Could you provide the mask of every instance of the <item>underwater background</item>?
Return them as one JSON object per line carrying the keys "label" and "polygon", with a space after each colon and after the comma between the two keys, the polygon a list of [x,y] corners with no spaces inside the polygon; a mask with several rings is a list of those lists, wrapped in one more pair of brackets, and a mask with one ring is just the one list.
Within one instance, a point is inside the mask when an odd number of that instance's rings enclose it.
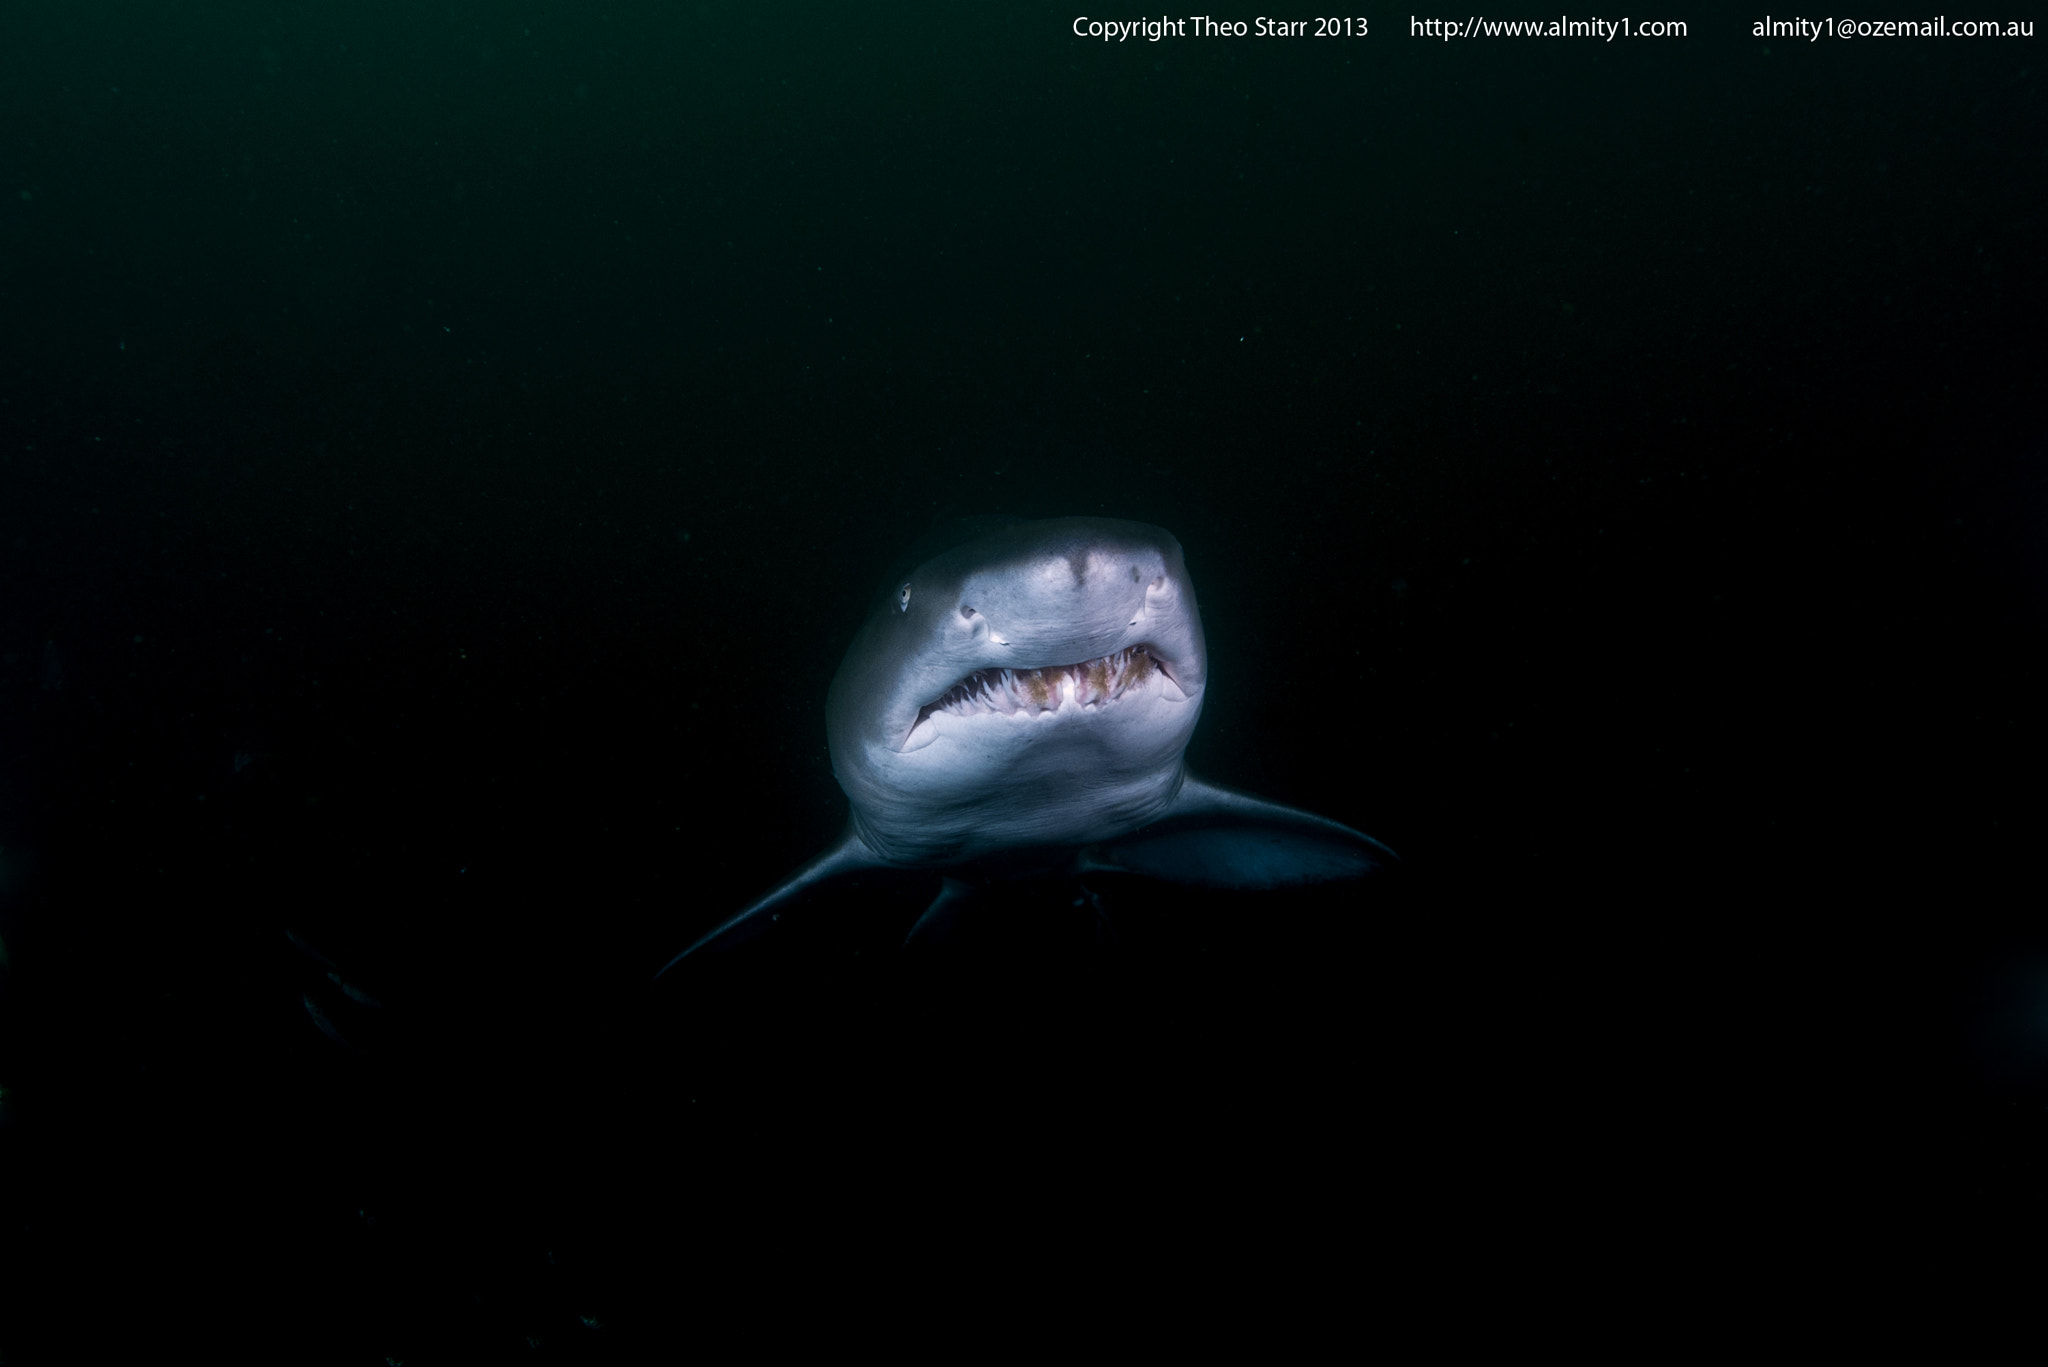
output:
{"label": "underwater background", "polygon": [[[1244,1342],[1267,1354],[1424,1324],[1445,1337],[1623,1334],[1601,1306],[1668,1307],[1641,1345],[1696,1332],[1698,1305],[1810,1306],[1813,1270],[1991,1249],[2048,1213],[2048,945],[2040,905],[2048,480],[2044,451],[2044,111],[2035,38],[1754,36],[1756,16],[1670,10],[1684,36],[1448,39],[1376,9],[1329,37],[1184,32],[1107,42],[1049,6],[80,3],[15,5],[0,61],[0,1361],[79,1360],[112,1339],[270,1362],[627,1361],[812,1340],[898,1345],[967,1314],[963,1353],[1092,1317],[1096,1343]],[[959,962],[894,952],[923,895],[858,883],[816,900],[814,938],[651,981],[655,968],[836,837],[846,813],[824,749],[823,693],[882,575],[935,524],[979,513],[1131,517],[1178,536],[1205,615],[1213,681],[1188,762],[1204,776],[1340,819],[1401,852],[1398,878],[1280,896],[1111,888],[1113,937],[1037,935]],[[1021,891],[1004,914],[1064,916],[1063,888]]]}

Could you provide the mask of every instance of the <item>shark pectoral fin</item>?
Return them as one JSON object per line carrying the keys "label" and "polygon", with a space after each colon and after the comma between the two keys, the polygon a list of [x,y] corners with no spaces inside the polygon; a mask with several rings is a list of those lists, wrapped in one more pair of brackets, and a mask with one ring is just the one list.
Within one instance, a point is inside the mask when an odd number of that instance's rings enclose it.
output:
{"label": "shark pectoral fin", "polygon": [[657,979],[687,958],[700,952],[733,948],[766,932],[778,917],[781,909],[809,888],[840,874],[880,865],[851,825],[838,843],[801,868],[778,887],[698,939],[655,974]]}
{"label": "shark pectoral fin", "polygon": [[961,910],[975,899],[972,884],[948,875],[943,880],[940,891],[908,933],[904,941],[904,947],[940,945],[954,938]]}
{"label": "shark pectoral fin", "polygon": [[1110,869],[1186,885],[1220,888],[1263,889],[1306,885],[1364,877],[1398,862],[1392,851],[1369,836],[1326,818],[1188,778],[1165,817],[1128,835],[1105,842],[1084,858],[1083,866]]}

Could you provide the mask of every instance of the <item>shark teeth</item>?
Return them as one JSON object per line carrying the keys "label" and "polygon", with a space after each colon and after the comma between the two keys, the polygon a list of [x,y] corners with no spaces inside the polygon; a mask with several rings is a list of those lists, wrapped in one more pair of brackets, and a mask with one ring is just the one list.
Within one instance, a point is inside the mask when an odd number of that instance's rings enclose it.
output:
{"label": "shark teeth", "polygon": [[939,712],[968,716],[996,713],[1034,716],[1066,706],[1099,706],[1113,701],[1160,670],[1160,663],[1147,646],[1141,644],[1078,664],[1049,666],[1033,669],[983,669],[969,675],[921,711],[919,721]]}

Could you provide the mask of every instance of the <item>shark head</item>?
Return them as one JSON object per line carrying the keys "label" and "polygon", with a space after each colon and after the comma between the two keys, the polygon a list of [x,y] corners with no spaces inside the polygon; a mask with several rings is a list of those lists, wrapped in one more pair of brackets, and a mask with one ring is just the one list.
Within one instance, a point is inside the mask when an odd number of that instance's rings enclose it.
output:
{"label": "shark head", "polygon": [[1143,826],[1170,806],[1183,779],[1182,756],[1201,712],[1206,666],[1202,627],[1178,541],[1160,528],[1134,522],[1079,517],[1013,524],[940,553],[892,584],[880,595],[830,687],[826,726],[834,772],[852,802],[854,828],[872,852],[889,863],[921,865],[964,861],[995,849],[1096,840]]}

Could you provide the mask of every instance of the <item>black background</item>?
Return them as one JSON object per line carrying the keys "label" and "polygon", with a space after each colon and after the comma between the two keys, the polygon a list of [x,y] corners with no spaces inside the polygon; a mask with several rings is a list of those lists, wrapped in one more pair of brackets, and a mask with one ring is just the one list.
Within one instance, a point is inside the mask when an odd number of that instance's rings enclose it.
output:
{"label": "black background", "polygon": [[[1700,1292],[1684,1261],[1736,1244],[1740,1304],[1804,1302],[1814,1269],[1928,1248],[1981,1249],[2039,1224],[2048,970],[2037,908],[2048,477],[2042,455],[2043,119],[2034,40],[1786,41],[1697,15],[1685,40],[1431,42],[1377,12],[1366,40],[1087,42],[1052,10],[724,6],[115,6],[26,6],[0,51],[0,1226],[7,1361],[66,1358],[112,1333],[272,1361],[631,1359],[819,1331],[881,1343],[964,1303],[989,1341],[1109,1308],[1143,1336],[1247,1327],[1264,1347],[1403,1320],[1528,1329],[1504,1294],[1543,1285],[1548,1312]],[[881,574],[939,519],[973,512],[1122,515],[1173,530],[1202,597],[1214,678],[1192,768],[1370,830],[1404,855],[1397,880],[1285,897],[1195,897],[1116,882],[1114,944],[1074,930],[1064,885],[1015,891],[993,949],[928,960],[888,952],[924,892],[876,879],[813,901],[801,934],[651,987],[653,968],[829,841],[844,818],[821,726],[824,688]]]}

